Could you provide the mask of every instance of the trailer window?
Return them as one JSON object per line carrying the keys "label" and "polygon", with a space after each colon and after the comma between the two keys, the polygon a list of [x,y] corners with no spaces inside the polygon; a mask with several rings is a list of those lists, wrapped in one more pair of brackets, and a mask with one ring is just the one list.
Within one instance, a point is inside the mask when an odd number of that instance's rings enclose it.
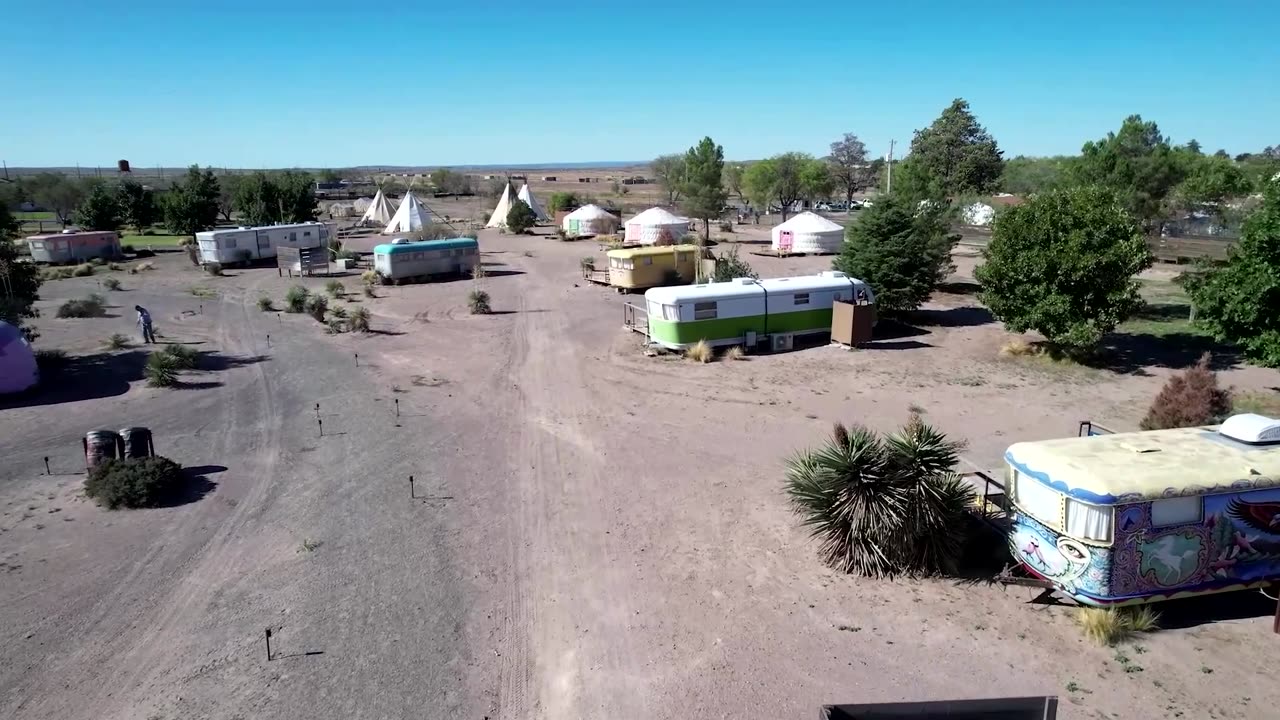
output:
{"label": "trailer window", "polygon": [[1199,496],[1160,499],[1153,501],[1151,507],[1151,527],[1164,527],[1197,523],[1201,521],[1203,510],[1203,498]]}
{"label": "trailer window", "polygon": [[679,314],[678,307],[673,305],[662,305],[662,315],[664,320],[674,322],[679,320]]}
{"label": "trailer window", "polygon": [[304,231],[303,236],[306,237],[310,237],[311,233],[310,231]]}
{"label": "trailer window", "polygon": [[237,242],[236,238],[226,238],[223,243],[223,247],[229,249],[233,249],[237,247]]}
{"label": "trailer window", "polygon": [[1063,529],[1063,495],[1032,477],[1015,470],[1013,487],[1014,489],[1013,500],[1019,509],[1052,529],[1059,530]]}
{"label": "trailer window", "polygon": [[296,231],[292,231],[294,232],[290,232],[290,242],[296,242],[297,240],[297,235]]}
{"label": "trailer window", "polygon": [[1110,542],[1112,534],[1112,521],[1113,513],[1111,507],[1094,505],[1070,498],[1066,498],[1066,533],[1072,537],[1102,542]]}
{"label": "trailer window", "polygon": [[698,320],[713,319],[717,318],[717,303],[713,301],[711,302],[702,302],[694,304],[694,319]]}
{"label": "trailer window", "polygon": [[643,264],[646,265],[652,265],[653,260],[652,256],[644,256],[643,260]]}
{"label": "trailer window", "polygon": [[793,296],[794,300],[794,305],[807,305],[810,301],[810,297],[809,293],[798,293]]}

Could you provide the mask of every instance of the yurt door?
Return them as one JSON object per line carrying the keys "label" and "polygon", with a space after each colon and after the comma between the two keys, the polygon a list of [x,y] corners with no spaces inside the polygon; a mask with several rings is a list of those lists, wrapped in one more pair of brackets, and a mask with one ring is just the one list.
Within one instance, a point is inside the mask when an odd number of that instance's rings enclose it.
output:
{"label": "yurt door", "polygon": [[784,253],[788,253],[791,251],[793,244],[793,233],[790,231],[782,231],[779,233],[778,246],[777,251]]}

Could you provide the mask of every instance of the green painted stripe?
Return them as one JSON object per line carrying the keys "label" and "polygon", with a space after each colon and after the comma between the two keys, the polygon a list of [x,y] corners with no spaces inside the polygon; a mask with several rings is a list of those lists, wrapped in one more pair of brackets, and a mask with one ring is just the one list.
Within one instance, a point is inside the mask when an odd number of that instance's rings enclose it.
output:
{"label": "green painted stripe", "polygon": [[762,315],[680,322],[668,321],[652,316],[648,319],[651,340],[667,346],[681,346],[690,345],[702,340],[714,343],[718,341],[741,341],[747,332],[754,332],[760,336],[770,333],[830,331],[832,312],[829,307],[812,310]]}

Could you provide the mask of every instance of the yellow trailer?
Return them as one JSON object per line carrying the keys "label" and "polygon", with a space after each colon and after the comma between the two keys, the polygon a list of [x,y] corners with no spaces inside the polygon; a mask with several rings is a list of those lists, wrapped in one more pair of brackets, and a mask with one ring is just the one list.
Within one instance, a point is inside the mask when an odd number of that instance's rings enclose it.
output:
{"label": "yellow trailer", "polygon": [[689,284],[695,282],[699,251],[696,245],[647,246],[615,249],[607,252],[609,284],[621,290],[645,289],[659,286]]}

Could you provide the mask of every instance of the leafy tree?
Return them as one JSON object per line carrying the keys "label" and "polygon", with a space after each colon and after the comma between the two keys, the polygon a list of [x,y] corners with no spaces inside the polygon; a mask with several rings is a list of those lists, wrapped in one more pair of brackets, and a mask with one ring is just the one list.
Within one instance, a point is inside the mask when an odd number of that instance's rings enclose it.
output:
{"label": "leafy tree", "polygon": [[834,186],[844,190],[846,206],[851,203],[854,194],[861,192],[875,184],[876,168],[868,162],[865,144],[853,133],[845,133],[842,139],[832,143],[830,147],[831,153],[827,160]]}
{"label": "leafy tree", "polygon": [[1180,155],[1173,150],[1154,122],[1144,122],[1139,114],[1127,117],[1118,132],[1110,133],[1103,140],[1086,142],[1079,160],[1073,164],[1071,175],[1076,184],[1100,186],[1111,190],[1118,195],[1124,208],[1144,222],[1149,223],[1161,215],[1166,198],[1185,176],[1185,168]]}
{"label": "leafy tree", "polygon": [[922,207],[910,198],[893,193],[879,197],[873,205],[860,213],[846,231],[846,239],[840,254],[833,263],[835,269],[865,281],[875,291],[877,309],[888,314],[901,313],[917,309],[952,271],[951,252],[960,237],[949,233],[948,207],[940,202]]}
{"label": "leafy tree", "polygon": [[1189,153],[1193,155],[1203,155],[1201,144],[1196,139],[1191,139],[1185,144],[1184,149]]}
{"label": "leafy tree", "polygon": [[560,211],[577,209],[585,203],[576,193],[564,191],[560,192],[553,192],[548,199],[548,212],[552,214]]}
{"label": "leafy tree", "polygon": [[134,180],[126,180],[119,186],[119,200],[122,218],[125,223],[134,227],[139,234],[156,222],[158,213],[153,192]]}
{"label": "leafy tree", "polygon": [[75,210],[75,223],[83,229],[99,231],[115,231],[121,226],[123,212],[118,189],[103,182],[95,182],[90,185],[89,193]]}
{"label": "leafy tree", "polygon": [[281,208],[279,216],[279,222],[296,223],[315,221],[318,213],[318,205],[314,191],[314,181],[311,175],[306,172],[289,170],[273,178],[276,185]]}
{"label": "leafy tree", "polygon": [[276,184],[264,172],[256,172],[239,178],[235,188],[234,206],[244,222],[251,226],[269,225],[277,221],[280,216],[281,201]]}
{"label": "leafy tree", "polygon": [[318,176],[318,181],[324,183],[339,183],[342,179],[342,175],[333,169],[322,169]]}
{"label": "leafy tree", "polygon": [[909,157],[918,170],[928,177],[936,179],[942,193],[949,196],[963,193],[984,194],[996,187],[1003,169],[1003,161],[996,142],[987,130],[979,124],[965,100],[956,98],[929,127],[917,131],[912,141]]}
{"label": "leafy tree", "polygon": [[1197,321],[1212,332],[1218,340],[1238,344],[1252,361],[1268,367],[1280,367],[1280,276],[1280,181],[1269,181],[1264,190],[1263,204],[1246,219],[1240,241],[1231,249],[1228,260],[1224,265],[1207,268],[1189,283],[1188,289],[1197,314]]}
{"label": "leafy tree", "polygon": [[243,176],[228,174],[219,178],[219,191],[217,203],[219,214],[225,222],[232,222],[232,213],[236,209],[235,198]]}
{"label": "leafy tree", "polygon": [[992,238],[984,252],[985,262],[974,272],[982,288],[981,298],[993,315],[1014,332],[1037,331],[1052,343],[1068,350],[1084,350],[1092,347],[1143,304],[1136,275],[1153,262],[1141,229],[1113,192],[1095,185],[1041,193],[1022,205],[1005,209],[995,220]]}
{"label": "leafy tree", "polygon": [[8,203],[0,202],[0,242],[8,241],[17,236],[22,224],[12,215]]}
{"label": "leafy tree", "polygon": [[734,244],[722,256],[716,259],[712,278],[712,282],[729,282],[738,278],[751,278],[756,279],[760,277],[747,262],[739,257],[739,246]]}
{"label": "leafy tree", "polygon": [[672,205],[679,199],[685,172],[685,154],[672,154],[658,157],[651,164],[651,168],[660,186],[667,195],[666,204]]}
{"label": "leafy tree", "polygon": [[9,240],[17,232],[16,223],[4,223],[4,215],[8,213],[7,207],[0,206],[0,319],[22,330],[29,341],[39,336],[25,321],[39,316],[34,304],[39,298],[38,291],[42,281],[38,266],[19,257],[17,245]]}
{"label": "leafy tree", "polygon": [[743,191],[743,178],[745,167],[739,163],[728,163],[724,165],[723,178],[723,185],[730,194],[737,197],[740,202],[745,202],[745,197]]}
{"label": "leafy tree", "polygon": [[744,171],[743,186],[752,202],[766,208],[773,202],[780,206],[784,221],[796,201],[829,195],[831,188],[831,179],[824,163],[804,153],[788,152],[752,164]]}
{"label": "leafy tree", "polygon": [[1006,161],[999,183],[1002,190],[1009,193],[1027,195],[1058,188],[1064,184],[1070,163],[1074,161],[1073,157],[1064,156],[1044,157],[1035,157],[1019,156]]}
{"label": "leafy tree", "polygon": [[471,191],[470,180],[466,175],[447,168],[440,168],[430,172],[430,182],[437,191],[457,194]]}
{"label": "leafy tree", "polygon": [[537,219],[536,214],[524,201],[517,198],[511,205],[506,218],[506,227],[509,232],[520,234],[533,227]]}
{"label": "leafy tree", "polygon": [[685,168],[680,189],[682,197],[680,204],[683,211],[689,217],[701,219],[704,225],[704,239],[709,240],[709,224],[711,219],[719,218],[727,200],[727,196],[722,183],[724,166],[723,149],[709,137],[705,137],[686,152],[684,163]]}
{"label": "leafy tree", "polygon": [[836,570],[870,576],[956,574],[969,526],[968,512],[974,491],[954,472],[961,446],[914,415],[899,432],[884,438],[865,428],[836,425],[830,438],[819,448],[802,451],[787,461],[785,489],[792,507],[820,544],[819,552],[824,562]]}
{"label": "leafy tree", "polygon": [[72,211],[82,202],[88,190],[82,182],[58,173],[41,173],[24,181],[24,188],[38,206],[54,213],[58,220],[64,225],[68,224]]}
{"label": "leafy tree", "polygon": [[1212,155],[1215,157],[1230,159],[1230,156],[1225,149],[1219,149]]}
{"label": "leafy tree", "polygon": [[219,212],[219,181],[210,169],[201,170],[197,164],[189,168],[185,178],[175,182],[170,191],[163,196],[162,205],[165,223],[172,233],[180,235],[193,235],[197,232],[213,227],[216,223]]}
{"label": "leafy tree", "polygon": [[1247,195],[1250,189],[1250,183],[1238,166],[1229,159],[1213,156],[1196,155],[1192,158],[1185,178],[1176,190],[1175,195],[1183,206],[1189,208],[1207,207],[1219,214],[1225,209],[1225,201],[1230,199]]}

